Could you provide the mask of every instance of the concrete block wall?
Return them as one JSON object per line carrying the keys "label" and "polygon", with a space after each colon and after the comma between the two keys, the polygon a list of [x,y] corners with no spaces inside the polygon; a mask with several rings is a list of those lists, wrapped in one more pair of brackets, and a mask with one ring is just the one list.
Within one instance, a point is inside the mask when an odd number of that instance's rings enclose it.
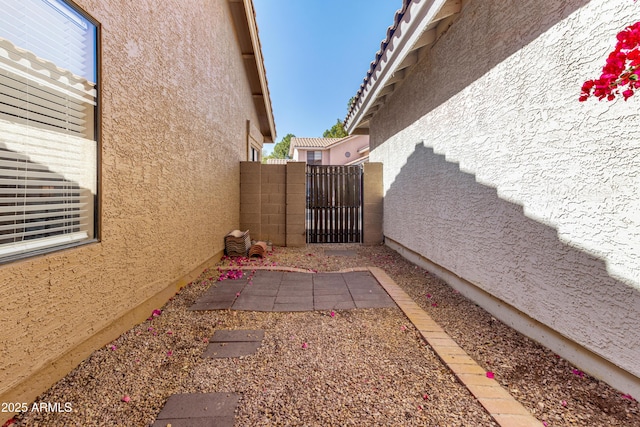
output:
{"label": "concrete block wall", "polygon": [[384,241],[383,224],[383,195],[384,191],[383,186],[383,163],[364,163],[363,178],[363,245],[373,245],[380,244]]}
{"label": "concrete block wall", "polygon": [[[285,165],[263,164],[255,162],[241,162],[240,195],[240,229],[244,231],[248,229],[253,240],[269,240],[276,246],[306,246],[306,162],[290,162]],[[364,165],[363,199],[363,245],[375,245],[384,242],[383,227],[383,170],[382,163],[369,163]]]}
{"label": "concrete block wall", "polygon": [[240,229],[243,231],[249,229],[251,235],[254,239],[261,235],[262,231],[261,227],[262,223],[262,204],[261,200],[262,190],[261,164],[254,162],[240,162]]}
{"label": "concrete block wall", "polygon": [[271,241],[275,246],[301,246],[306,244],[305,235],[305,163],[292,162],[285,165],[271,165],[254,162],[241,162],[240,193],[240,230],[250,230],[250,235],[253,240]]}
{"label": "concrete block wall", "polygon": [[305,222],[306,206],[306,164],[302,162],[289,162],[286,166],[287,191],[286,196],[286,246],[304,246],[306,243],[306,226]]}
{"label": "concrete block wall", "polygon": [[270,240],[274,245],[285,246],[286,242],[286,165],[261,165],[262,188],[261,199],[261,240]]}

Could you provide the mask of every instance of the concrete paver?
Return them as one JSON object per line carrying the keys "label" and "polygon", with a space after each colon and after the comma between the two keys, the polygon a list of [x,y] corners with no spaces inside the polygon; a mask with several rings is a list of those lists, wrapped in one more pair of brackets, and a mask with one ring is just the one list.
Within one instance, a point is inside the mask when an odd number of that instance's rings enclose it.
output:
{"label": "concrete paver", "polygon": [[[235,286],[229,286],[221,293],[224,297],[215,297],[218,288],[209,289],[190,309],[216,309],[219,305],[229,304],[229,299],[233,294],[232,309],[262,311],[299,311],[391,307],[399,306],[434,351],[502,427],[541,427],[541,423],[492,378],[488,378],[484,369],[472,358],[421,308],[380,268],[373,267],[366,269],[353,269],[349,272],[331,273],[276,272],[265,270],[257,270],[250,286],[245,279],[236,281]],[[225,352],[233,344],[248,344],[228,342],[211,348],[213,352]],[[269,291],[251,293],[252,286],[256,289],[268,289]],[[239,296],[231,292],[239,288]]]}
{"label": "concrete paver", "polygon": [[193,427],[206,426],[211,426],[232,427],[234,424],[234,413],[241,397],[238,393],[188,393],[186,394],[178,394],[170,396],[153,425],[155,427],[166,427],[169,423],[172,427],[179,426],[189,426]]}

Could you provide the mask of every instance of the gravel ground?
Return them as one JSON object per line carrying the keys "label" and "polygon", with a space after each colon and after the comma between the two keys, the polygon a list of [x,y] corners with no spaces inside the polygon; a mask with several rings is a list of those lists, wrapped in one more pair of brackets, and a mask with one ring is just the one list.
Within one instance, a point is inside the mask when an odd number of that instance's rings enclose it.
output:
{"label": "gravel ground", "polygon": [[[369,309],[337,311],[333,318],[329,312],[273,313],[223,311],[193,312],[186,309],[210,286],[224,286],[225,281],[217,282],[220,273],[214,268],[202,274],[164,306],[161,313],[127,332],[97,352],[35,401],[69,403],[73,411],[42,413],[30,411],[16,417],[16,426],[151,425],[169,396],[176,393],[211,392],[238,392],[243,395],[236,413],[236,426],[284,425],[317,426],[494,426],[494,421],[424,343],[399,309]],[[348,267],[380,266],[472,356],[540,420],[551,426],[640,426],[640,407],[637,402],[582,372],[547,349],[507,327],[435,277],[409,263],[387,247],[362,247],[358,245],[311,245],[304,248],[277,248],[263,260],[225,260],[220,265],[250,269],[254,266],[288,266],[320,271],[336,271]],[[264,329],[266,337],[256,354],[234,359],[204,359],[200,357],[215,329]],[[357,256],[324,256],[323,249],[348,249],[357,251]]]}

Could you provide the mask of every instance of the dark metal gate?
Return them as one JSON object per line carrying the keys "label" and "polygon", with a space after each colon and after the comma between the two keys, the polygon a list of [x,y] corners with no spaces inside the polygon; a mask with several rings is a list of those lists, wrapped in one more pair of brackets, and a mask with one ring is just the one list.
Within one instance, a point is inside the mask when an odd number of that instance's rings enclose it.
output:
{"label": "dark metal gate", "polygon": [[307,243],[358,243],[362,241],[362,166],[341,166],[307,165],[307,196],[306,225]]}

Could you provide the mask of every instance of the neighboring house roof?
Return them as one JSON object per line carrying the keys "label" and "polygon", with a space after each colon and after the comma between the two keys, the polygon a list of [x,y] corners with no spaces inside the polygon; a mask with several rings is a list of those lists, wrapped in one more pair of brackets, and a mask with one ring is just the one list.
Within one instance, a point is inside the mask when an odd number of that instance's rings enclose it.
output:
{"label": "neighboring house roof", "polygon": [[[289,157],[292,157],[295,149],[307,149],[320,151],[329,149],[335,146],[346,142],[358,136],[359,135],[351,135],[346,137],[340,138],[291,138],[290,142]],[[358,152],[366,147],[368,150],[368,144],[359,149]]]}
{"label": "neighboring house roof", "polygon": [[276,130],[268,85],[256,20],[255,11],[252,0],[229,0],[231,12],[237,33],[244,63],[258,116],[259,128],[264,138],[264,142],[274,142],[276,137]]}
{"label": "neighboring house roof", "polygon": [[285,164],[290,161],[292,161],[293,160],[289,159],[271,158],[267,159],[265,161],[266,164]]}
{"label": "neighboring house roof", "polygon": [[369,154],[368,154],[361,157],[355,159],[345,164],[345,165],[349,166],[354,165],[358,165],[369,162]]}
{"label": "neighboring house roof", "polygon": [[394,23],[387,31],[387,37],[381,42],[380,49],[376,54],[351,106],[345,120],[345,130],[350,133],[369,134],[369,120],[391,95],[408,73],[409,68],[418,62],[421,50],[429,49],[439,36],[445,32],[461,9],[462,0],[440,0],[426,1],[404,0],[402,8],[396,12]]}
{"label": "neighboring house roof", "polygon": [[346,138],[298,138],[294,137],[290,139],[290,144],[289,157],[293,156],[294,150],[295,148],[302,149],[325,149],[342,140]]}

